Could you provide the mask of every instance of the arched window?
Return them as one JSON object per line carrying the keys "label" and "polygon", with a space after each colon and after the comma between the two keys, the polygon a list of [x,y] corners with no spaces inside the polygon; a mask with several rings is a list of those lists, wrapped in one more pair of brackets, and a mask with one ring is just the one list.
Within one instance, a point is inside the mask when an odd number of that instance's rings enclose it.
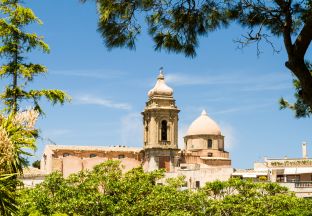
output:
{"label": "arched window", "polygon": [[165,120],[164,119],[161,123],[161,141],[167,141],[167,121]]}
{"label": "arched window", "polygon": [[212,147],[212,140],[210,139],[208,139],[208,149],[211,149]]}

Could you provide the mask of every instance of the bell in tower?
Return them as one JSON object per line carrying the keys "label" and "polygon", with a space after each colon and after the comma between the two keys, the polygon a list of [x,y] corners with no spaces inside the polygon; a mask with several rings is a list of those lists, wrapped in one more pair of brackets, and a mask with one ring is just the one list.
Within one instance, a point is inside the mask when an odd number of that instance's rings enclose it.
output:
{"label": "bell in tower", "polygon": [[178,116],[179,110],[176,105],[173,96],[173,90],[165,82],[165,78],[162,69],[161,69],[155,85],[148,93],[148,99],[145,108],[143,113],[142,111],[144,127],[144,140],[145,162],[149,171],[162,168],[166,169],[167,172],[174,171],[174,167],[176,163],[176,157],[178,153]]}

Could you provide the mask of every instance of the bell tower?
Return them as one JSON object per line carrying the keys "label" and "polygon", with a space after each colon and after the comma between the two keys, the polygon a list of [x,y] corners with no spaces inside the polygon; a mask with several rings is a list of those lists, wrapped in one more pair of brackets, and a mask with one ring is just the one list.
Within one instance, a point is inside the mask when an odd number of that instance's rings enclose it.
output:
{"label": "bell tower", "polygon": [[155,85],[148,93],[148,99],[143,113],[142,111],[144,127],[144,140],[145,162],[147,166],[147,170],[150,171],[157,169],[164,168],[168,172],[174,171],[174,168],[177,160],[178,148],[178,116],[179,110],[176,105],[173,96],[173,90],[165,82],[165,78],[162,69],[161,69]]}

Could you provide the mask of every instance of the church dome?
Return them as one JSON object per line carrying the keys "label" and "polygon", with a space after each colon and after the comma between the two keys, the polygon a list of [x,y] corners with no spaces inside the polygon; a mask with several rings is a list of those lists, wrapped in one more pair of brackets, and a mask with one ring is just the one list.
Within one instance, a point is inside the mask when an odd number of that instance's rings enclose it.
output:
{"label": "church dome", "polygon": [[155,96],[172,96],[173,94],[173,89],[168,86],[165,82],[165,78],[162,70],[160,70],[160,73],[157,79],[157,81],[154,87],[148,92],[148,96],[150,97]]}
{"label": "church dome", "polygon": [[215,121],[210,118],[205,111],[204,109],[201,114],[197,119],[193,121],[188,130],[186,136],[195,135],[221,135],[221,131],[220,128]]}

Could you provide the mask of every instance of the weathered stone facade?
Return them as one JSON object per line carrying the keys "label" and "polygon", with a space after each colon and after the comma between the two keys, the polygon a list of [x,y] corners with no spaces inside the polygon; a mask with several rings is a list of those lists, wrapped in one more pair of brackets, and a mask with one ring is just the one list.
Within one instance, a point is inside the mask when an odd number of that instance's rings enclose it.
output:
{"label": "weathered stone facade", "polygon": [[99,164],[107,160],[120,160],[124,171],[127,171],[142,164],[142,155],[143,157],[142,149],[138,148],[117,146],[115,147],[106,147],[84,146],[69,146],[51,145],[47,145],[43,154],[41,161],[41,170],[45,171],[46,173],[50,173],[54,171],[58,171],[62,173],[64,177],[66,177],[73,173],[78,172],[82,170],[88,170],[92,169],[95,165]]}

